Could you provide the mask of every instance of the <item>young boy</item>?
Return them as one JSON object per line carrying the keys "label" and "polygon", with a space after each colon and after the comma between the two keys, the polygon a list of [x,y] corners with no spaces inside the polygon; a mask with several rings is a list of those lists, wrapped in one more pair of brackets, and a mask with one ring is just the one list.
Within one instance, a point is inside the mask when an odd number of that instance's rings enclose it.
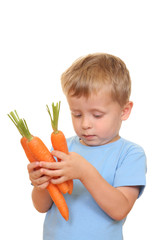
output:
{"label": "young boy", "polygon": [[[67,99],[71,112],[73,124],[76,136],[72,137],[67,140],[69,151],[69,155],[56,151],[52,152],[53,156],[60,158],[61,162],[52,163],[40,162],[28,164],[28,169],[31,181],[34,186],[32,197],[35,208],[40,212],[47,212],[44,224],[44,240],[76,240],[80,239],[85,240],[122,240],[122,227],[128,214],[132,208],[137,198],[141,195],[145,185],[146,161],[145,153],[141,147],[119,136],[119,132],[123,121],[127,120],[131,112],[133,104],[130,100],[131,84],[129,73],[123,61],[113,55],[103,54],[92,54],[81,58],[74,62],[72,66],[63,73],[61,79],[62,87]],[[65,194],[65,198],[71,214],[67,223],[62,217],[52,201],[46,189],[49,182],[56,184],[69,180],[74,178],[74,187],[72,195]],[[35,170],[37,166],[40,170]]]}

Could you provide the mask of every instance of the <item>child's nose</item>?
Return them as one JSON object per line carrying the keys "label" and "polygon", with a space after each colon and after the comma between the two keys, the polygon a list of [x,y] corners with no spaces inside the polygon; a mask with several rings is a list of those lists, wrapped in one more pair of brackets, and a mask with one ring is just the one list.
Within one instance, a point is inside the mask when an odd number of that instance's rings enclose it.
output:
{"label": "child's nose", "polygon": [[92,124],[90,119],[86,117],[83,117],[82,122],[82,127],[83,129],[87,129],[92,127]]}

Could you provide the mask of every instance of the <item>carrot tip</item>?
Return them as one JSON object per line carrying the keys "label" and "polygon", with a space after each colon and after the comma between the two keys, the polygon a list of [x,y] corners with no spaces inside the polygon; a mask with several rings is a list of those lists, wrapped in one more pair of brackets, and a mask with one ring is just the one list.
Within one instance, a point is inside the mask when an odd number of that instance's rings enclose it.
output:
{"label": "carrot tip", "polygon": [[69,216],[63,216],[66,221],[68,221],[69,220]]}

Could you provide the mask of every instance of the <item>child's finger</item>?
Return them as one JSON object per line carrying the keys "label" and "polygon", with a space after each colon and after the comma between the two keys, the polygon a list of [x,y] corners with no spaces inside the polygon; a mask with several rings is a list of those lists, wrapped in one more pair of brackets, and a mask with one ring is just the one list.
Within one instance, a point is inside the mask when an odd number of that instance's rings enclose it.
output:
{"label": "child's finger", "polygon": [[52,170],[59,169],[63,166],[62,165],[61,166],[62,162],[40,162],[40,165],[38,165],[42,168],[51,169]]}
{"label": "child's finger", "polygon": [[48,180],[52,179],[48,176],[43,176],[40,178],[36,179],[32,179],[32,181],[31,181],[34,186],[37,186],[42,185],[48,182],[50,181]]}
{"label": "child's finger", "polygon": [[31,171],[29,174],[31,179],[37,179],[43,176],[44,174],[45,176],[44,169],[42,168],[37,169],[39,170]]}
{"label": "child's finger", "polygon": [[44,176],[45,175],[51,177],[51,178],[63,176],[64,174],[63,175],[63,170],[60,169],[54,170],[47,169],[43,169]]}
{"label": "child's finger", "polygon": [[33,171],[33,170],[39,166],[39,162],[33,162],[29,164],[28,163],[27,168],[29,173]]}
{"label": "child's finger", "polygon": [[49,184],[49,180],[48,182],[46,182],[38,186],[39,189],[46,189]]}
{"label": "child's finger", "polygon": [[65,153],[60,151],[54,150],[50,153],[55,157],[61,159],[62,161],[66,160],[66,159],[68,156],[69,155]]}
{"label": "child's finger", "polygon": [[64,176],[57,178],[53,178],[49,181],[53,184],[60,184],[67,181],[68,179]]}

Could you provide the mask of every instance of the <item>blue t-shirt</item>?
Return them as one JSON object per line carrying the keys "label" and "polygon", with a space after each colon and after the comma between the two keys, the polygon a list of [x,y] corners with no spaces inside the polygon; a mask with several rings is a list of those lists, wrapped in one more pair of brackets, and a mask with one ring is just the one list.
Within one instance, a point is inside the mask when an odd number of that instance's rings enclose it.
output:
{"label": "blue t-shirt", "polygon": [[[43,239],[46,240],[115,240],[123,240],[122,231],[122,227],[125,220],[116,221],[111,218],[100,208],[91,195],[79,180],[74,180],[74,187],[72,195],[66,194],[64,195],[69,209],[69,220],[65,221],[53,203],[51,209],[47,212],[44,224]],[[78,153],[82,156],[94,166],[108,183],[115,187],[126,186],[140,186],[140,191],[139,196],[141,195],[146,183],[145,175],[146,173],[146,157],[143,149],[139,146],[122,138],[112,143],[100,146],[90,147],[81,144],[77,136],[67,139],[69,151]]]}

